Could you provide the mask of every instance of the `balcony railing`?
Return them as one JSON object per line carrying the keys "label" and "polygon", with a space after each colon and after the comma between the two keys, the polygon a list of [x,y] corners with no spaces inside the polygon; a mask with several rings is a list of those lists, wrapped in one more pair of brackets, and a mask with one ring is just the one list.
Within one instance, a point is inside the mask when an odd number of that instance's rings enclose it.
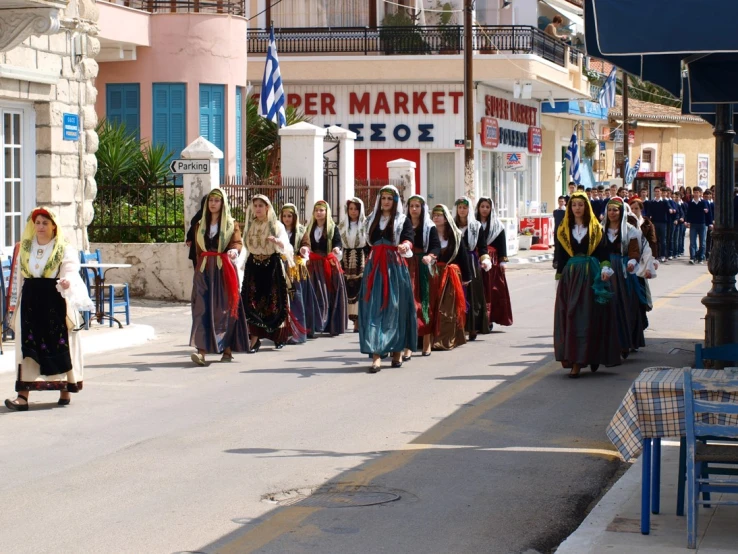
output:
{"label": "balcony railing", "polygon": [[104,0],[110,3],[124,6],[152,13],[199,13],[222,14],[245,16],[245,0]]}
{"label": "balcony railing", "polygon": [[[340,53],[372,55],[376,54],[397,55],[453,54],[462,52],[464,45],[464,26],[440,26],[381,27],[377,29],[365,28],[326,28],[322,29],[290,28],[274,29],[279,54],[335,54]],[[473,26],[473,49],[482,54],[534,54],[563,67],[567,65],[567,50],[571,63],[577,63],[578,51],[567,47],[563,42],[544,33],[535,27],[525,26]],[[268,30],[249,31],[247,51],[251,54],[266,54],[269,38]]]}

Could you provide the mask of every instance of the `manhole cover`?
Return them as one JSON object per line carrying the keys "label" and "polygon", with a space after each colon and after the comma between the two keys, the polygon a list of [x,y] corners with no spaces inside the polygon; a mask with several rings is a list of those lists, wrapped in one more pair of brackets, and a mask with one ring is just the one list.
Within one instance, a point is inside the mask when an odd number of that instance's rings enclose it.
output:
{"label": "manhole cover", "polygon": [[387,490],[380,490],[364,487],[354,487],[349,489],[335,488],[320,488],[313,490],[300,490],[286,491],[277,495],[271,495],[264,500],[274,502],[281,506],[289,506],[298,504],[302,507],[336,508],[369,506],[390,503],[400,499],[401,495],[395,492]]}

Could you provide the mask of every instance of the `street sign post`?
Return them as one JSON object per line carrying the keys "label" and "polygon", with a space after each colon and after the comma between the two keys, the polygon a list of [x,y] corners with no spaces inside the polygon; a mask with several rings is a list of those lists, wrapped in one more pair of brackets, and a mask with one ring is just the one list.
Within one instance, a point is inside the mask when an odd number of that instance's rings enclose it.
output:
{"label": "street sign post", "polygon": [[170,171],[174,174],[210,174],[210,160],[206,159],[176,159],[171,162],[170,167]]}

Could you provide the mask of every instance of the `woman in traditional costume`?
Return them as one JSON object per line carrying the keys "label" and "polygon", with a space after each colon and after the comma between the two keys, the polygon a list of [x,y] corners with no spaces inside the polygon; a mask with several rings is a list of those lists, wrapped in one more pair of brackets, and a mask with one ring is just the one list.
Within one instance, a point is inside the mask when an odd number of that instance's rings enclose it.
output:
{"label": "woman in traditional costume", "polygon": [[310,280],[315,292],[320,319],[315,322],[314,332],[328,332],[332,337],[345,333],[348,319],[346,287],[342,274],[341,261],[343,254],[341,238],[332,217],[330,208],[326,201],[321,200],[315,203],[311,220],[302,239],[300,253],[308,259],[307,266]]}
{"label": "woman in traditional costume", "polygon": [[466,343],[465,332],[467,314],[464,287],[470,283],[472,276],[470,261],[462,235],[447,207],[439,204],[433,207],[432,218],[438,232],[441,249],[436,265],[438,273],[439,287],[433,345],[434,350],[450,350]]}
{"label": "woman in traditional costume", "polygon": [[564,218],[558,228],[555,255],[558,285],[555,305],[554,342],[555,358],[565,368],[570,369],[569,378],[578,378],[582,368],[588,365],[594,373],[601,364],[615,365],[620,362],[619,353],[611,348],[612,340],[607,307],[612,295],[606,282],[612,275],[606,241],[601,227],[584,192],[574,192],[568,201]]}
{"label": "woman in traditional costume", "polygon": [[361,199],[355,197],[348,200],[346,204],[346,215],[339,225],[339,232],[344,249],[341,263],[345,281],[348,306],[348,316],[354,326],[354,332],[358,332],[359,327],[358,318],[358,299],[365,262],[366,242],[366,220],[363,203]]}
{"label": "woman in traditional costume", "polygon": [[[306,342],[308,331],[311,327],[313,319],[309,318],[306,305],[314,305],[314,301],[309,302],[305,300],[314,297],[314,292],[310,283],[306,260],[298,254],[294,254],[294,265],[290,267],[287,257],[283,255],[283,261],[290,285],[289,333],[288,344],[301,344]],[[280,220],[285,228],[289,242],[294,251],[298,250],[306,227],[300,223],[297,208],[293,203],[287,203],[280,209]]]}
{"label": "woman in traditional costume", "polygon": [[[408,199],[407,206],[408,215],[414,229],[413,252],[413,257],[407,259],[408,267],[412,284],[417,320],[418,336],[422,341],[422,356],[430,356],[435,326],[438,290],[438,280],[435,264],[441,250],[438,232],[430,216],[429,210],[424,197],[417,195],[413,195]],[[411,356],[411,350],[405,350],[403,360],[409,360]]]}
{"label": "woman in traditional costume", "polygon": [[482,276],[484,293],[490,330],[494,323],[506,326],[512,325],[513,319],[509,291],[505,275],[505,267],[508,260],[507,255],[507,242],[504,226],[497,216],[492,199],[488,197],[482,197],[477,201],[476,218],[481,225],[480,234],[480,249],[479,253],[480,264],[484,272]]}
{"label": "woman in traditional costume", "polygon": [[628,222],[641,232],[641,237],[639,242],[641,254],[636,273],[640,284],[639,295],[642,322],[640,326],[644,331],[649,325],[647,313],[653,309],[652,299],[648,280],[656,278],[659,265],[657,254],[657,240],[655,228],[652,222],[643,216],[643,203],[638,197],[634,197],[629,200],[630,210],[628,217]]}
{"label": "woman in traditional costume", "polygon": [[392,352],[392,367],[402,367],[402,353],[407,349],[414,351],[417,343],[417,330],[416,315],[410,276],[404,259],[412,256],[413,227],[410,221],[404,214],[398,191],[394,186],[386,186],[380,190],[372,213],[367,220],[367,244],[372,248],[364,270],[359,299],[359,340],[362,353],[371,355],[373,359],[369,372],[374,374],[381,370],[381,357]]}
{"label": "woman in traditional costume", "polygon": [[17,398],[4,400],[6,407],[13,411],[28,411],[30,391],[56,390],[60,392],[58,406],[70,405],[70,393],[78,393],[83,387],[83,354],[77,332],[80,311],[94,311],[95,307],[80,276],[79,252],[65,241],[55,213],[46,208],[35,208],[28,219],[21,241],[19,260],[19,296],[11,325],[15,330],[16,357],[19,361],[15,386]]}
{"label": "woman in traditional costume", "polygon": [[196,347],[198,351],[191,355],[192,362],[201,366],[205,366],[205,353],[222,354],[221,361],[230,362],[233,358],[233,352],[249,352],[249,341],[245,315],[240,301],[237,271],[234,264],[242,247],[242,241],[239,227],[232,217],[226,193],[220,189],[215,189],[207,195],[201,220],[195,223],[193,231],[195,242],[197,264],[195,268],[191,301],[192,323],[190,345]]}
{"label": "woman in traditional costume", "polygon": [[481,236],[481,224],[475,219],[472,202],[468,197],[462,197],[455,202],[455,223],[461,233],[467,253],[471,275],[471,281],[466,288],[468,307],[466,321],[466,327],[470,341],[475,340],[478,333],[486,334],[490,332],[487,306],[487,302],[484,295],[484,286],[479,252],[486,250],[486,245]]}
{"label": "woman in traditional costume", "polygon": [[289,338],[291,331],[289,321],[289,293],[285,266],[282,261],[282,255],[286,258],[289,268],[294,264],[293,250],[284,226],[278,219],[270,201],[266,196],[258,194],[252,198],[246,217],[245,244],[248,254],[245,266],[241,295],[249,327],[252,351],[257,352],[261,345],[261,339],[265,338],[274,342],[276,349],[281,349]]}
{"label": "woman in traditional costume", "polygon": [[613,294],[613,298],[610,304],[610,313],[615,323],[617,341],[622,358],[627,358],[630,353],[645,345],[643,322],[640,305],[641,285],[636,275],[641,254],[641,232],[627,221],[629,208],[619,196],[608,200],[605,218],[602,223],[608,248],[609,257],[614,273],[610,281]]}

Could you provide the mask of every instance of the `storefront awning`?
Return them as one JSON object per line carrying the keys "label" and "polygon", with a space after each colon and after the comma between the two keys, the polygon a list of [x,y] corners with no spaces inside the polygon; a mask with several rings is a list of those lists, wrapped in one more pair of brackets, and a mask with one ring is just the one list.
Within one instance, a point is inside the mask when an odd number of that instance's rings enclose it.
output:
{"label": "storefront awning", "polygon": [[[681,125],[671,123],[659,122],[651,122],[637,121],[637,127],[662,128],[681,128]],[[620,120],[616,120],[618,125],[622,125],[624,121]]]}
{"label": "storefront awning", "polygon": [[540,0],[541,3],[545,4],[565,18],[569,20],[573,24],[577,26],[577,31],[581,33],[584,31],[584,22],[583,15],[579,15],[573,10],[577,9],[573,6],[567,5],[562,5],[567,3],[561,1],[551,0]]}

